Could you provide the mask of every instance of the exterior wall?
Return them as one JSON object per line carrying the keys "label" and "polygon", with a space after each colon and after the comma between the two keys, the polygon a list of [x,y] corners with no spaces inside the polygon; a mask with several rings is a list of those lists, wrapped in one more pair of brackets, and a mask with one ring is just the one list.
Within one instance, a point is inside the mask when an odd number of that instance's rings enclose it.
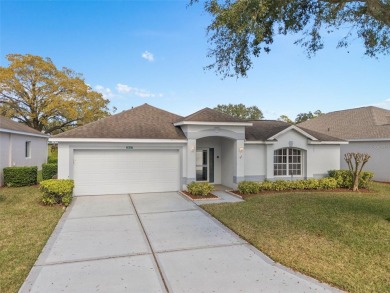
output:
{"label": "exterior wall", "polygon": [[[326,176],[328,170],[335,169],[340,169],[340,145],[328,144],[309,144],[310,140],[303,135],[294,130],[291,130],[278,136],[276,141],[265,144],[245,144],[245,180],[261,181],[265,179],[270,180],[275,180],[280,179],[284,180],[314,178],[321,178]],[[281,148],[297,148],[301,150],[302,154],[302,176],[274,176],[274,151]]]}
{"label": "exterior wall", "polygon": [[235,174],[235,172],[234,167],[235,169],[234,159],[235,145],[233,140],[226,139],[222,139],[221,154],[221,167],[223,171],[222,173],[221,180],[221,184],[226,186],[229,187],[233,188],[234,186],[233,178]]}
{"label": "exterior wall", "polygon": [[266,145],[262,144],[256,145],[246,144],[244,152],[245,160],[245,180],[252,181],[263,181],[266,177],[266,162],[267,164],[266,155]]}
{"label": "exterior wall", "polygon": [[[306,152],[308,145],[308,138],[307,138],[301,134],[294,130],[289,131],[282,134],[277,137],[277,141],[273,144],[267,145],[267,171],[266,178],[269,180],[275,180],[279,179],[283,180],[300,179],[304,179],[311,176],[307,174],[306,157]],[[273,162],[274,158],[274,151],[281,148],[289,148],[287,147],[296,148],[303,150],[303,160],[302,165],[303,169],[302,172],[302,176],[294,176],[293,178],[290,176],[274,176],[274,166]]]}
{"label": "exterior wall", "polygon": [[336,170],[340,169],[340,164],[339,160],[340,154],[340,145],[309,145],[307,149],[307,177],[312,178],[322,178],[327,176],[329,170]]}
{"label": "exterior wall", "polygon": [[390,159],[390,141],[378,141],[374,142],[351,142],[347,145],[342,145],[341,149],[340,162],[342,169],[349,169],[344,159],[344,154],[350,152],[355,152],[366,153],[371,156],[369,160],[365,166],[363,170],[370,171],[374,173],[373,180],[379,181],[390,182],[390,169],[389,165]]}
{"label": "exterior wall", "polygon": [[[48,143],[47,145],[48,138],[32,136],[10,133],[0,133],[0,156],[1,154],[0,163],[0,185],[3,185],[3,168],[7,167],[16,166],[37,166],[40,171],[43,163],[46,163],[48,154]],[[26,158],[25,153],[25,147],[26,141],[30,141],[30,157]]]}

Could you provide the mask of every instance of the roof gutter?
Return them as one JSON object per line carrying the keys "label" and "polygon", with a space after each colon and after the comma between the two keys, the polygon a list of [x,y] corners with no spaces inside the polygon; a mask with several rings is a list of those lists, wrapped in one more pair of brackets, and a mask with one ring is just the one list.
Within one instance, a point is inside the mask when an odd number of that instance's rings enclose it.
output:
{"label": "roof gutter", "polygon": [[24,135],[36,137],[49,138],[49,135],[43,134],[38,134],[26,132],[18,131],[16,131],[8,129],[0,128],[0,132],[9,133],[13,134]]}
{"label": "roof gutter", "polygon": [[253,123],[249,122],[207,122],[189,121],[183,121],[172,124],[175,126],[190,125],[194,125],[213,126],[253,126]]}
{"label": "roof gutter", "polygon": [[347,141],[308,141],[308,144],[311,145],[345,145],[350,143]]}
{"label": "roof gutter", "polygon": [[181,143],[186,144],[188,140],[180,139],[135,139],[125,138],[127,139],[119,138],[121,139],[113,138],[61,138],[51,137],[50,139],[49,137],[49,142],[91,142],[95,143],[96,142],[117,143]]}

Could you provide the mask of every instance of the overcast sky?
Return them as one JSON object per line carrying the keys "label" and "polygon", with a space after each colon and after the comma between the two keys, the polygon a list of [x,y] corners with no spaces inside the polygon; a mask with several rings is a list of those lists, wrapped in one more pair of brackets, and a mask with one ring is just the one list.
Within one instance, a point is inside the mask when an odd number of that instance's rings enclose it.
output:
{"label": "overcast sky", "polygon": [[203,11],[202,5],[188,6],[188,1],[91,1],[14,1],[0,0],[0,66],[8,66],[6,55],[11,53],[32,54],[51,58],[58,68],[64,66],[83,74],[87,84],[103,93],[119,111],[147,103],[181,115],[186,115],[205,107],[213,107],[218,104],[243,103],[248,106],[257,105],[263,112],[266,119],[275,119],[284,114],[294,119],[298,113],[319,110],[325,112],[374,105],[390,109],[390,56],[371,59],[364,56],[360,40],[356,40],[348,50],[335,48],[341,32],[326,38],[325,49],[309,60],[302,48],[292,44],[299,36],[294,35],[276,38],[269,55],[263,55],[254,62],[254,69],[248,72],[248,78],[231,78],[223,80],[212,71],[203,70],[213,60],[206,57],[208,48],[206,30],[211,18]]}

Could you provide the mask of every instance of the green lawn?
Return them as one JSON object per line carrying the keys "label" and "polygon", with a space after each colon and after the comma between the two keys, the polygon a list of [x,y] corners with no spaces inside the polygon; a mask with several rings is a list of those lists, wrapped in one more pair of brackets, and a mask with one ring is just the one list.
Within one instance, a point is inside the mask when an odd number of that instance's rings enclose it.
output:
{"label": "green lawn", "polygon": [[374,183],[370,186],[374,193],[355,193],[347,192],[343,193],[329,192],[280,193],[261,195],[250,198],[241,203],[210,205],[203,206],[203,208],[249,242],[276,261],[296,270],[349,292],[390,292],[390,185]]}
{"label": "green lawn", "polygon": [[32,187],[6,188],[0,188],[0,292],[17,292],[24,281],[42,249],[64,211],[62,207],[48,207],[40,204],[40,193],[38,187],[34,186]]}

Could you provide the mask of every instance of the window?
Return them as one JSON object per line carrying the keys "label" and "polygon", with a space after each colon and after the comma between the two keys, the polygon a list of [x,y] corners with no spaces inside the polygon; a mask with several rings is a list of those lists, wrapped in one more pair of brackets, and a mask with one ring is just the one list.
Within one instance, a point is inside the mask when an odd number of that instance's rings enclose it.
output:
{"label": "window", "polygon": [[302,157],[301,150],[292,148],[285,148],[279,149],[274,151],[274,176],[298,175],[298,176],[302,175]]}
{"label": "window", "polygon": [[30,158],[31,156],[31,141],[26,141],[25,146],[25,156],[26,158]]}

